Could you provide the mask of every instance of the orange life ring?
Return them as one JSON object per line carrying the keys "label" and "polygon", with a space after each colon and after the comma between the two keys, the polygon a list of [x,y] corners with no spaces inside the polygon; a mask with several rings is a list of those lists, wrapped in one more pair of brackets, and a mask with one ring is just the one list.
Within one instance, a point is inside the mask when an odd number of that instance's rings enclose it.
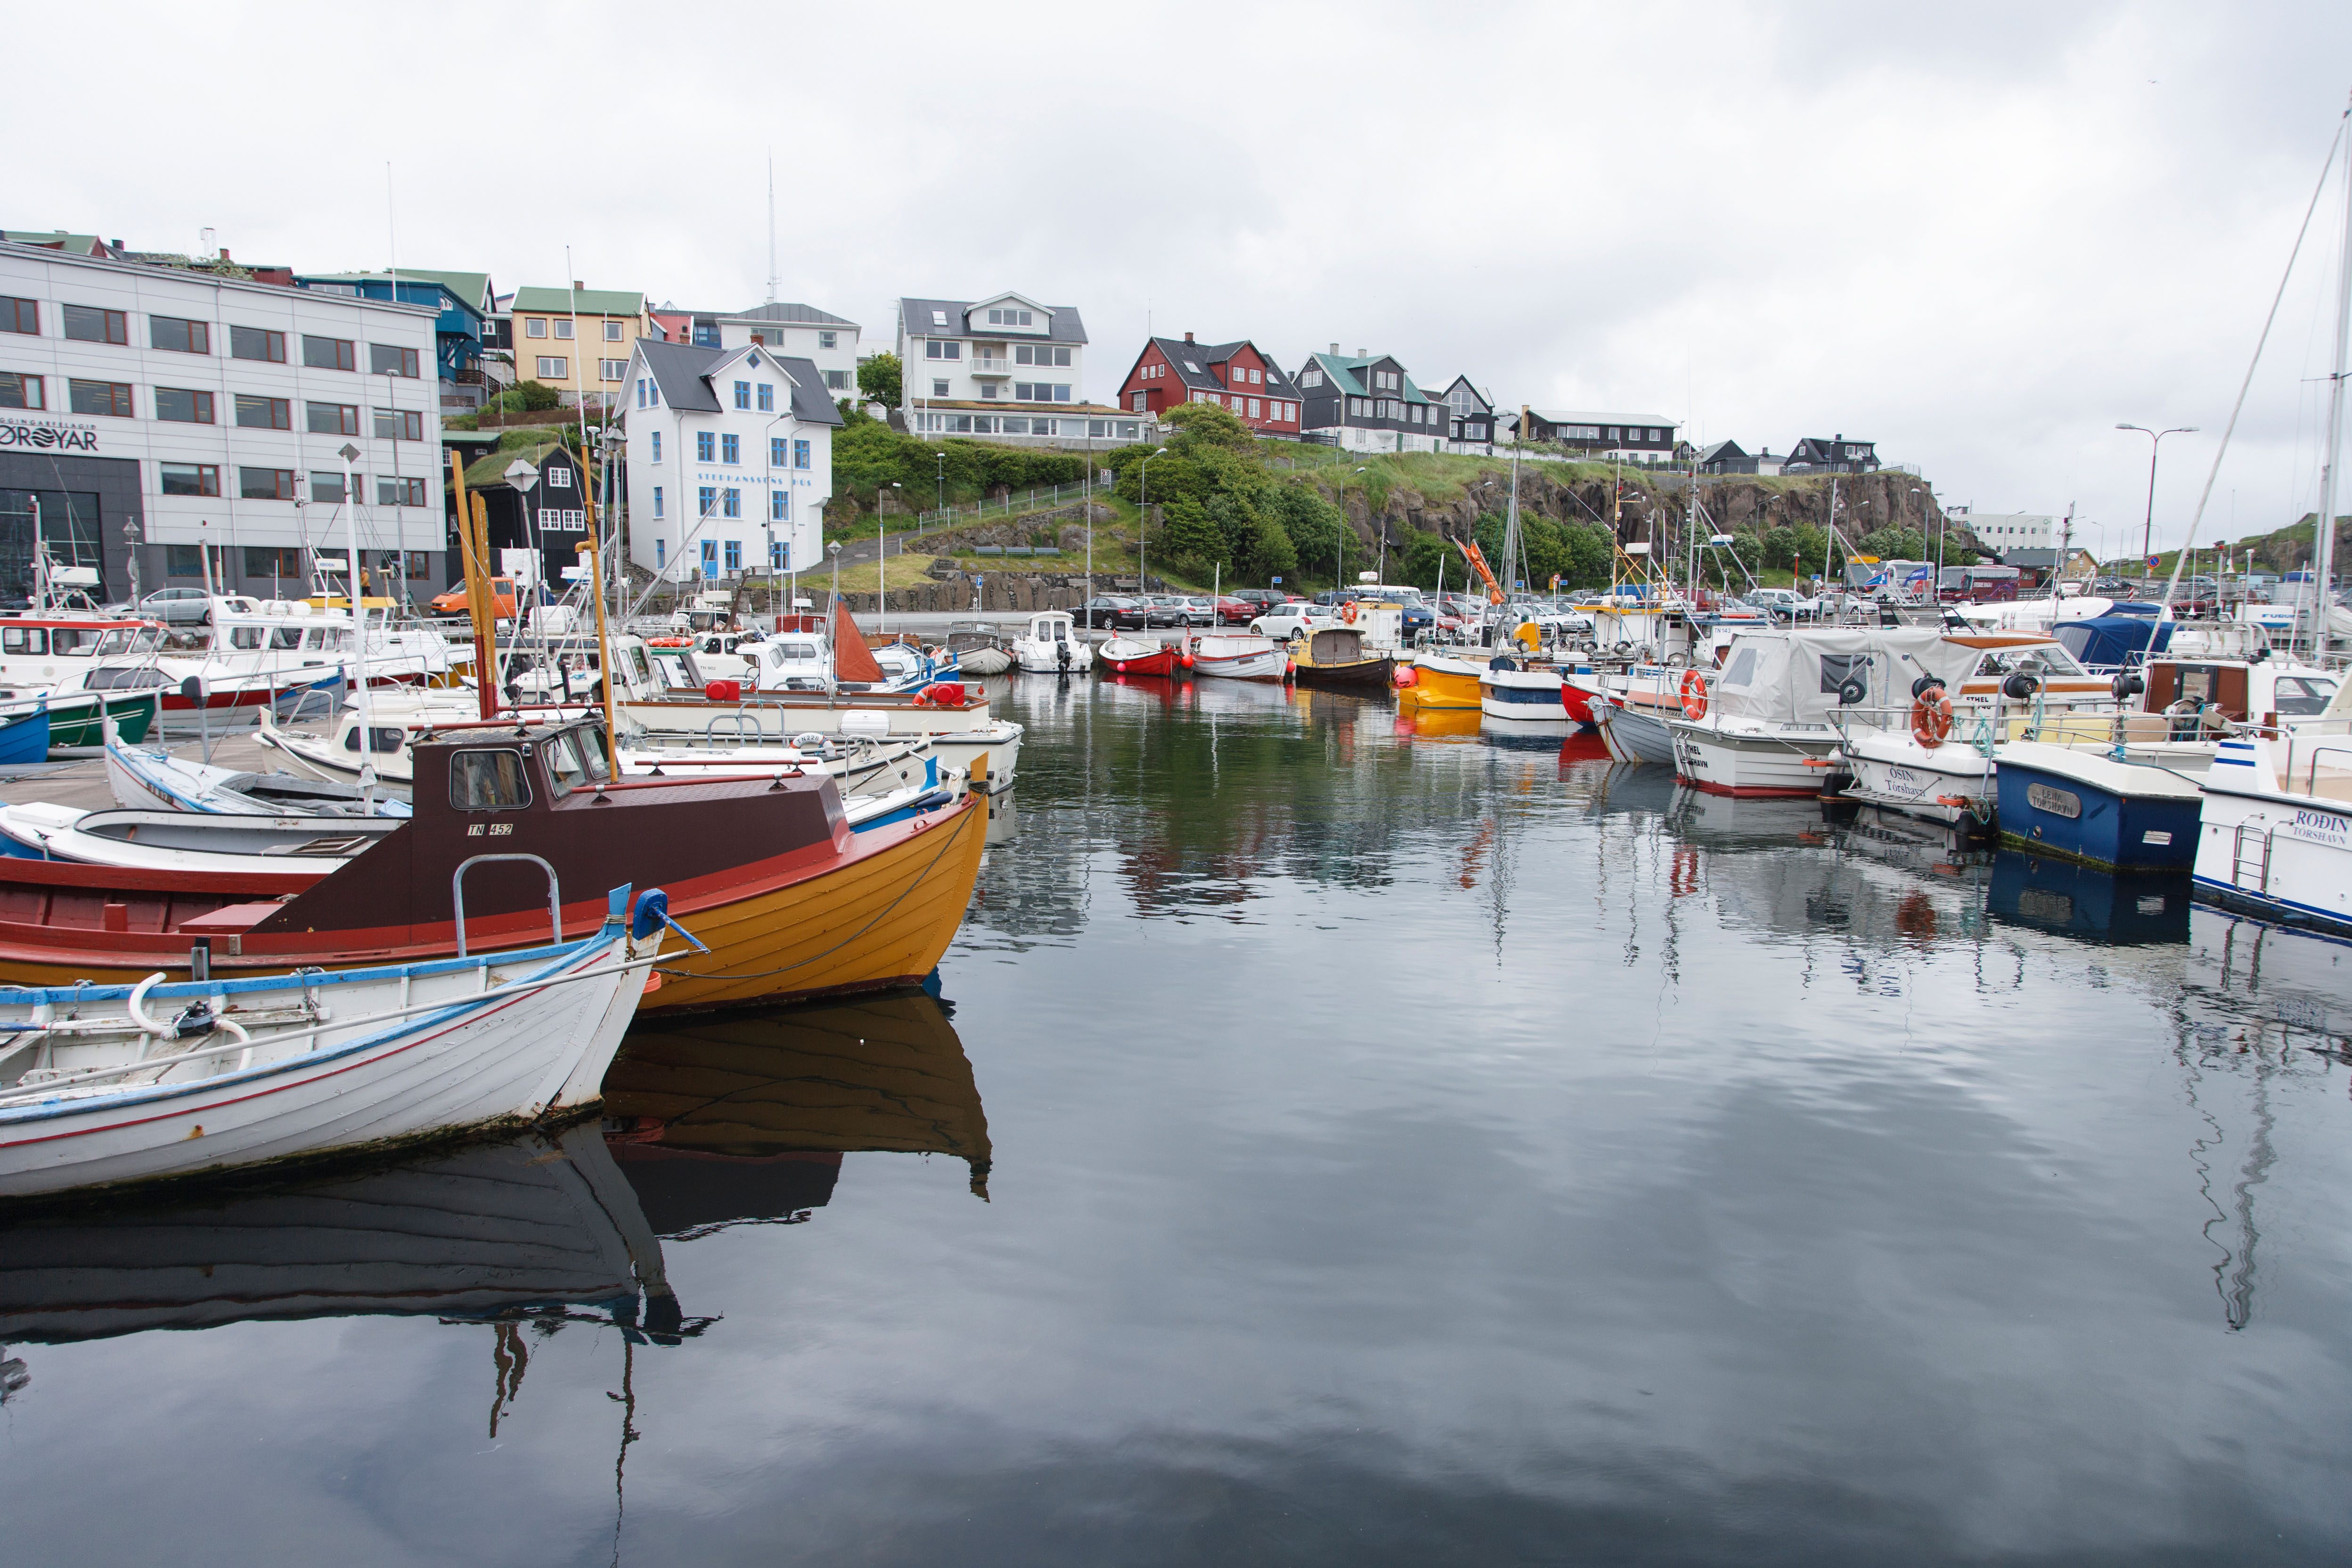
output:
{"label": "orange life ring", "polygon": [[1358,607],[1356,602],[1350,601],[1344,605],[1342,613],[1344,621],[1349,624],[1353,625],[1358,619]]}
{"label": "orange life ring", "polygon": [[1695,721],[1704,717],[1708,708],[1708,693],[1704,675],[1698,668],[1693,668],[1685,669],[1680,687],[1682,706],[1686,718]]}
{"label": "orange life ring", "polygon": [[1953,705],[1941,687],[1931,687],[1914,701],[1911,713],[1913,737],[1924,748],[1931,751],[1937,748],[1950,734],[1953,722]]}

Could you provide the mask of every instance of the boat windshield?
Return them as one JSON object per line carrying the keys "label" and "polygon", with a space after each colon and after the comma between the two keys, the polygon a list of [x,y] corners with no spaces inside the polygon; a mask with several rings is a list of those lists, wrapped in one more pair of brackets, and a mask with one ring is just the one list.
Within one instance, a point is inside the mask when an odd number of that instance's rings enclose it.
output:
{"label": "boat windshield", "polygon": [[2010,647],[1999,647],[1988,650],[1976,673],[1980,677],[1996,677],[2021,672],[2042,677],[2083,677],[2088,673],[2059,643],[2053,641]]}
{"label": "boat windshield", "polygon": [[587,780],[588,773],[574,745],[579,733],[575,731],[556,739],[546,746],[546,760],[555,785],[559,790],[568,791]]}
{"label": "boat windshield", "polygon": [[2282,717],[2306,717],[2324,712],[2338,689],[2337,680],[2326,676],[2283,676],[2277,679],[2274,695],[2275,711]]}
{"label": "boat windshield", "polygon": [[151,628],[116,628],[105,632],[98,640],[94,652],[100,657],[119,657],[126,655],[152,653],[160,645],[160,634]]}

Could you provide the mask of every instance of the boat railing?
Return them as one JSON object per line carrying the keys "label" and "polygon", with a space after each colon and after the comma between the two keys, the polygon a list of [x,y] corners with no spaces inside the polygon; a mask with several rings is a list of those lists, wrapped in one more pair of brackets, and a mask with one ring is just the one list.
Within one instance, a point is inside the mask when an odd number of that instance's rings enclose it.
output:
{"label": "boat railing", "polygon": [[546,873],[549,893],[549,905],[554,942],[563,942],[561,911],[560,883],[556,870],[548,860],[536,855],[518,852],[478,854],[464,860],[453,872],[452,888],[455,916],[457,955],[461,958],[467,956],[467,923],[463,894],[463,883],[467,872],[477,865],[496,862],[527,862],[538,865]]}
{"label": "boat railing", "polygon": [[[2322,744],[2312,749],[2306,767],[2305,789],[2300,793],[2315,799],[2319,798],[2318,783],[2319,759],[2322,755],[2333,753],[2352,759],[2352,744]],[[2289,793],[2293,793],[2291,773],[2287,782]],[[2290,755],[2294,744],[2290,740]]]}
{"label": "boat railing", "polygon": [[[1832,722],[1843,741],[1852,739],[1846,732],[1850,718],[1876,715],[1866,727],[1892,732],[1909,728],[1914,706],[1908,703],[1893,705],[1843,705],[1832,710]],[[1952,734],[1960,743],[1990,759],[2000,738],[1990,710],[1971,709],[1958,713]]]}

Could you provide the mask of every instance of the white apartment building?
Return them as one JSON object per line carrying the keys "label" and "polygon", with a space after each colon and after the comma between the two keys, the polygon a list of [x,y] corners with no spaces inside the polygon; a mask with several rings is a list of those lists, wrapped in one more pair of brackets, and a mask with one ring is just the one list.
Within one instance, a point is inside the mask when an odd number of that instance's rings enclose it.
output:
{"label": "white apartment building", "polygon": [[810,359],[779,354],[762,342],[715,349],[640,339],[630,363],[621,408],[625,437],[630,560],[643,570],[678,581],[812,569],[823,560],[823,508],[832,495],[830,436],[844,421],[817,365]]}
{"label": "white apartment building", "polygon": [[857,396],[856,374],[862,328],[856,323],[804,303],[772,302],[734,311],[678,311],[668,304],[653,312],[655,320],[684,327],[674,338],[698,347],[732,349],[761,344],[789,358],[805,359],[816,366],[826,392],[836,400]]}
{"label": "white apartment building", "polygon": [[909,432],[928,440],[960,435],[1013,438],[1024,443],[1138,439],[1151,427],[1147,418],[1087,401],[1085,387],[1086,330],[1075,306],[1047,307],[1017,293],[1008,292],[977,301],[905,298],[898,302],[897,346],[903,368],[902,407]]}
{"label": "white apartment building", "polygon": [[405,571],[411,584],[442,582],[446,546],[434,310],[19,244],[0,243],[0,595],[23,592],[37,535],[56,562],[98,567],[106,596],[201,584],[207,554],[218,586],[259,594],[306,581],[308,545],[340,554],[345,545],[343,447],[356,448],[354,516],[364,564]]}
{"label": "white apartment building", "polygon": [[2024,549],[2056,549],[2061,520],[2055,516],[2042,514],[2003,514],[1971,512],[1965,519],[1967,524],[1988,548],[1996,552]]}

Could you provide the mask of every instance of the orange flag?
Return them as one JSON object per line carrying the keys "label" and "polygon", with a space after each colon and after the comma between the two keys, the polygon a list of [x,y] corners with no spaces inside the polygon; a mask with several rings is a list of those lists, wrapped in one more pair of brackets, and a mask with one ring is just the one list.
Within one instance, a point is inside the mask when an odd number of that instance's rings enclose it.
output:
{"label": "orange flag", "polygon": [[845,605],[835,601],[833,636],[836,680],[848,682],[882,683],[886,679]]}

